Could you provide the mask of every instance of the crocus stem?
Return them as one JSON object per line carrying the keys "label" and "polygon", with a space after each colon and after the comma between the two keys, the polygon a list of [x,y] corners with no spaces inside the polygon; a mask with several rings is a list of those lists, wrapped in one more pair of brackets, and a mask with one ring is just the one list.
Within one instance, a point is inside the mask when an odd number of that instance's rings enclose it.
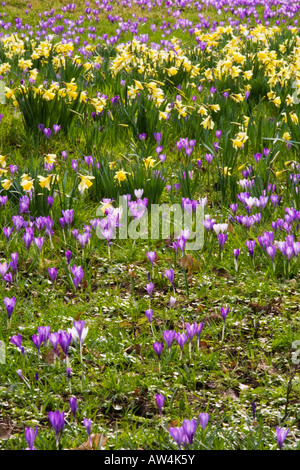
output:
{"label": "crocus stem", "polygon": [[221,341],[223,344],[224,339],[225,327],[225,321],[223,321],[222,335],[222,339]]}

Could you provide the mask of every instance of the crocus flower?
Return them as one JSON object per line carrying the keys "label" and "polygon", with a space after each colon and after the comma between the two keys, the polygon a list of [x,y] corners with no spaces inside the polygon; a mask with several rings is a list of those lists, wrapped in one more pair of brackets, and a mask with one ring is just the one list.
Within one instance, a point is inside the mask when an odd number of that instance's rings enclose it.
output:
{"label": "crocus flower", "polygon": [[179,450],[181,449],[182,439],[184,432],[183,427],[170,427],[169,430],[169,432],[171,436],[175,441],[177,444],[179,448]]}
{"label": "crocus flower", "polygon": [[11,343],[12,343],[19,348],[23,356],[25,355],[25,350],[23,346],[22,345],[22,337],[20,333],[17,334],[19,335],[16,335],[10,338]]}
{"label": "crocus flower", "polygon": [[48,272],[53,285],[54,288],[54,284],[57,276],[57,268],[55,267],[51,268],[48,268]]}
{"label": "crocus flower", "polygon": [[227,316],[229,312],[229,307],[226,308],[222,307],[221,308],[220,312],[224,322],[225,322]]}
{"label": "crocus flower", "polygon": [[174,286],[174,270],[172,269],[168,269],[170,270],[165,270],[165,275],[167,278],[171,283],[174,291],[175,291]]}
{"label": "crocus flower", "polygon": [[50,334],[51,327],[49,326],[38,326],[37,329],[38,334],[42,339],[42,343],[43,341],[44,346],[46,346],[49,334]]}
{"label": "crocus flower", "polygon": [[13,232],[13,227],[3,227],[3,232],[6,238],[6,239],[8,243],[9,239]]}
{"label": "crocus flower", "polygon": [[164,396],[161,394],[156,394],[156,403],[158,407],[161,418],[162,421],[162,410],[165,400],[165,396]]}
{"label": "crocus flower", "polygon": [[209,418],[209,414],[207,413],[200,413],[199,416],[198,415],[200,425],[203,430],[204,431],[207,425]]}
{"label": "crocus flower", "polygon": [[185,344],[188,339],[188,336],[184,333],[180,334],[178,331],[176,334],[176,340],[180,347],[181,351],[181,356],[180,356],[182,359],[182,353],[184,344]]}
{"label": "crocus flower", "polygon": [[16,298],[14,296],[11,298],[5,297],[4,300],[4,304],[6,308],[8,317],[8,319],[10,319],[12,315],[16,302]]}
{"label": "crocus flower", "polygon": [[278,444],[280,450],[282,449],[283,443],[287,436],[289,432],[289,429],[287,429],[281,428],[277,426],[276,431],[276,436]]}
{"label": "crocus flower", "polygon": [[26,450],[35,450],[34,445],[35,440],[37,436],[38,430],[38,428],[37,425],[34,431],[33,428],[26,428],[25,431],[25,439],[27,443],[28,447]]}
{"label": "crocus flower", "polygon": [[153,318],[153,310],[151,309],[147,309],[146,311],[145,309],[145,314],[147,318],[149,321],[149,323],[151,323]]}
{"label": "crocus flower", "polygon": [[64,412],[57,411],[53,412],[51,410],[48,414],[48,417],[51,424],[55,431],[56,435],[56,445],[58,449],[59,439],[59,433],[62,432],[65,424],[64,416]]}
{"label": "crocus flower", "polygon": [[68,265],[70,265],[70,263],[72,255],[72,251],[66,251],[65,254],[67,261]]}
{"label": "crocus flower", "polygon": [[183,430],[186,435],[188,438],[188,442],[191,446],[193,443],[193,441],[194,435],[196,431],[197,425],[197,421],[194,419],[190,420],[183,420]]}
{"label": "crocus flower", "polygon": [[164,346],[163,343],[163,342],[157,342],[153,343],[153,345],[154,351],[157,353],[159,360]]}
{"label": "crocus flower", "polygon": [[34,335],[36,334],[32,335],[32,340],[34,344],[38,351],[38,353],[40,352],[40,348],[43,341],[43,337],[39,335]]}
{"label": "crocus flower", "polygon": [[150,282],[150,284],[149,282],[145,288],[149,296],[151,297],[152,294],[154,289],[154,286],[152,282]]}
{"label": "crocus flower", "polygon": [[77,403],[77,401],[75,397],[71,397],[69,401],[70,405],[71,411],[73,415],[74,423],[76,420]]}
{"label": "crocus flower", "polygon": [[84,418],[83,423],[85,427],[89,438],[91,449],[92,449],[91,432],[91,426],[92,422],[91,419]]}
{"label": "crocus flower", "polygon": [[172,330],[166,330],[165,332],[164,330],[163,337],[164,339],[170,352],[171,345],[176,336],[176,332]]}

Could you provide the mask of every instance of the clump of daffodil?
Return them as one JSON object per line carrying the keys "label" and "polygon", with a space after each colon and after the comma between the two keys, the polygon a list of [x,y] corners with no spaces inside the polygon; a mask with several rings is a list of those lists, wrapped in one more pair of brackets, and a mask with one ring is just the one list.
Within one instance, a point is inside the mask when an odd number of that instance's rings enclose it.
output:
{"label": "clump of daffodil", "polygon": [[89,189],[92,185],[93,184],[91,180],[96,178],[93,176],[87,175],[83,175],[79,173],[78,172],[78,176],[79,176],[81,180],[79,184],[78,188],[82,195],[85,190],[85,189]]}
{"label": "clump of daffodil", "polygon": [[121,182],[126,180],[126,175],[129,173],[127,172],[122,169],[118,171],[117,171],[114,177],[114,179],[117,179],[120,185]]}

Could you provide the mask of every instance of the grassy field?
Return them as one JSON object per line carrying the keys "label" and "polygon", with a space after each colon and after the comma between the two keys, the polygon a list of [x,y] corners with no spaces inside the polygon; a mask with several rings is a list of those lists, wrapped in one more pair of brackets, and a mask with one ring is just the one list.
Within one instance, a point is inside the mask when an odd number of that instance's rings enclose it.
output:
{"label": "grassy field", "polygon": [[[300,344],[299,291],[300,216],[299,115],[299,43],[297,21],[287,6],[268,19],[266,12],[276,12],[280,6],[258,6],[249,17],[230,2],[221,8],[199,2],[150,5],[142,2],[46,2],[32,0],[31,5],[23,1],[9,1],[1,7],[0,74],[5,84],[5,103],[0,105],[0,449],[11,450],[34,447],[39,450],[90,448],[109,450],[223,449],[275,449],[282,446],[276,428],[289,431],[283,449],[299,449],[300,426],[298,349]],[[202,245],[196,249],[186,249],[188,233],[171,233],[167,238],[146,236],[142,229],[143,213],[153,213],[153,204],[178,204],[186,214],[202,206],[205,214]],[[134,237],[113,238],[113,229],[125,223],[116,209],[124,199]],[[38,427],[35,443],[25,438],[25,429]],[[61,423],[51,425],[51,412],[64,413]],[[201,425],[200,414],[209,413],[208,426]],[[149,214],[146,230],[156,226]],[[177,443],[173,431],[178,428],[182,434]],[[165,337],[175,335],[169,347]],[[188,420],[194,431],[187,433]]]}

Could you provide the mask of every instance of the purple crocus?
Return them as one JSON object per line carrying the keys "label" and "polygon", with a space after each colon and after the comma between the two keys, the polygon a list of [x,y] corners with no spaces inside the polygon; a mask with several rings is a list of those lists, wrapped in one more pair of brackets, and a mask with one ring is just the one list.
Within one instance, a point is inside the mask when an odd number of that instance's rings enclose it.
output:
{"label": "purple crocus", "polygon": [[34,445],[35,440],[37,436],[38,431],[38,427],[36,426],[35,430],[32,428],[25,428],[25,439],[27,443],[28,447],[26,450],[35,450]]}
{"label": "purple crocus", "polygon": [[254,248],[256,244],[256,241],[254,240],[247,240],[249,241],[245,241],[245,243],[248,249],[250,255],[253,259],[254,252]]}
{"label": "purple crocus", "polygon": [[58,450],[59,440],[59,433],[62,432],[65,424],[64,416],[64,412],[57,411],[53,412],[51,410],[48,414],[48,417],[51,424],[55,431],[56,435],[56,444]]}
{"label": "purple crocus", "polygon": [[182,359],[182,353],[184,344],[185,344],[188,339],[188,336],[184,333],[180,334],[182,333],[177,332],[176,335],[176,340],[180,347],[181,351],[181,356],[180,356]]}
{"label": "purple crocus", "polygon": [[52,282],[54,288],[54,284],[57,276],[57,268],[55,267],[51,268],[48,269],[49,276]]}
{"label": "purple crocus", "polygon": [[65,220],[65,223],[70,226],[72,224],[73,220],[74,213],[74,209],[70,209],[72,210],[62,210],[62,214]]}
{"label": "purple crocus", "polygon": [[4,305],[5,305],[9,321],[11,317],[16,303],[16,298],[13,296],[12,298],[6,297],[4,299]]}
{"label": "purple crocus", "polygon": [[220,233],[216,236],[218,237],[218,243],[219,241],[221,252],[223,249],[228,235],[226,234]]}
{"label": "purple crocus", "polygon": [[51,327],[49,326],[38,326],[37,329],[38,334],[42,339],[42,343],[43,341],[44,346],[46,346],[47,342],[51,329]]}
{"label": "purple crocus", "polygon": [[165,275],[170,282],[171,282],[174,292],[175,292],[174,285],[174,270],[172,269],[168,269],[170,270],[165,270]]}
{"label": "purple crocus", "polygon": [[163,337],[165,341],[170,353],[170,349],[173,341],[175,339],[176,333],[174,330],[165,330],[163,334]]}
{"label": "purple crocus", "polygon": [[17,334],[19,335],[16,335],[10,338],[11,343],[15,345],[21,352],[24,357],[25,354],[25,350],[23,346],[22,345],[22,337],[20,333]]}
{"label": "purple crocus", "polygon": [[8,243],[9,239],[13,232],[13,227],[3,227],[3,232],[6,238],[6,239]]}
{"label": "purple crocus", "polygon": [[145,309],[145,314],[147,318],[148,319],[150,324],[152,323],[153,315],[153,310],[151,309],[147,309],[146,311]]}
{"label": "purple crocus", "polygon": [[193,442],[194,435],[196,431],[197,425],[197,421],[194,419],[190,419],[192,420],[183,420],[183,430],[186,435],[188,439],[188,443],[192,446]]}
{"label": "purple crocus", "polygon": [[289,427],[287,430],[278,426],[276,428],[276,436],[278,444],[280,450],[282,449],[283,443],[287,436],[289,432]]}
{"label": "purple crocus", "polygon": [[72,255],[72,251],[66,251],[65,254],[67,261],[68,265],[70,265],[70,263]]}
{"label": "purple crocus", "polygon": [[183,427],[170,427],[169,430],[169,432],[171,436],[175,441],[177,444],[179,448],[179,451],[181,448],[182,440],[184,432]]}
{"label": "purple crocus", "polygon": [[34,344],[38,351],[38,353],[40,353],[40,349],[41,345],[43,342],[43,337],[39,335],[34,335],[36,334],[32,335],[32,340]]}
{"label": "purple crocus", "polygon": [[159,410],[160,415],[161,417],[161,421],[162,419],[162,410],[165,400],[165,396],[164,396],[161,394],[156,394],[156,403]]}
{"label": "purple crocus", "polygon": [[199,423],[203,431],[204,431],[207,425],[209,418],[209,414],[207,413],[200,413],[198,417],[199,419]]}
{"label": "purple crocus", "polygon": [[47,139],[49,139],[51,136],[52,132],[50,128],[44,128],[43,131],[44,134]]}
{"label": "purple crocus", "polygon": [[91,432],[91,426],[92,422],[91,419],[84,418],[83,423],[85,427],[89,438],[91,449],[92,449],[93,445],[92,447]]}
{"label": "purple crocus", "polygon": [[164,342],[155,342],[153,343],[153,347],[154,351],[157,353],[159,360],[164,346],[163,343]]}
{"label": "purple crocus", "polygon": [[227,316],[229,312],[229,307],[226,308],[222,307],[221,308],[220,312],[224,322],[225,322]]}
{"label": "purple crocus", "polygon": [[75,423],[76,421],[76,417],[77,405],[77,401],[75,397],[71,397],[69,401],[72,414],[73,414],[73,419]]}

